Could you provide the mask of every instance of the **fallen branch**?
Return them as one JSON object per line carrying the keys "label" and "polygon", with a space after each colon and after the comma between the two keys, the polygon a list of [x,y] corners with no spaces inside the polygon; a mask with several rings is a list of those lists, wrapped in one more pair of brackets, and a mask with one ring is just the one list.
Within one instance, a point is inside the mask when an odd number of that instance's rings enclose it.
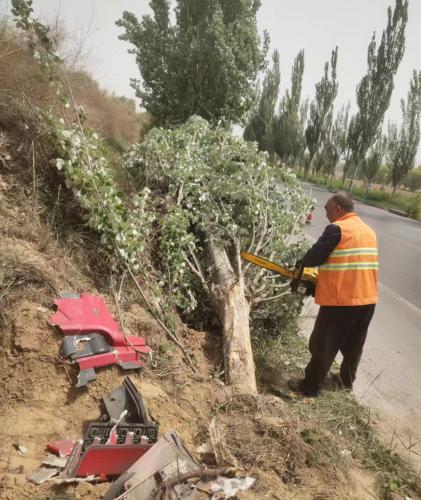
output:
{"label": "fallen branch", "polygon": [[163,483],[155,493],[154,496],[154,500],[170,500],[170,492],[171,488],[177,485],[185,482],[190,479],[212,479],[217,477],[221,475],[226,475],[231,472],[231,473],[236,470],[231,467],[219,467],[221,468],[209,469],[200,469],[181,474],[169,479]]}
{"label": "fallen branch", "polygon": [[[126,342],[134,351],[140,354],[144,355],[143,351],[138,349],[130,340],[126,332],[123,320],[123,317],[119,302],[119,299],[115,291],[114,292],[114,287],[112,281],[112,276],[110,280],[111,287],[111,291],[112,291],[119,318],[119,320],[121,331]],[[120,291],[121,293],[121,289],[120,287]]]}
{"label": "fallen branch", "polygon": [[196,368],[193,363],[191,358],[184,345],[181,341],[163,322],[156,314],[148,300],[138,281],[134,275],[131,269],[126,262],[126,267],[138,290],[146,306],[151,314],[168,336],[181,350],[186,360],[193,372],[193,374],[197,372]]}

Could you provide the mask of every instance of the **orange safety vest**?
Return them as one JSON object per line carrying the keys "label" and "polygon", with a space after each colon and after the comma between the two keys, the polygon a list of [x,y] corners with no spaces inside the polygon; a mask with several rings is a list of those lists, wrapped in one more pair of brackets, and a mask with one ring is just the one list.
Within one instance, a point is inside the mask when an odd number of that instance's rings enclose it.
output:
{"label": "orange safety vest", "polygon": [[334,222],[341,230],[341,240],[330,255],[326,262],[319,267],[315,299],[316,303],[323,306],[347,306],[375,304],[377,300],[378,268],[378,253],[376,233],[353,212],[344,215]]}

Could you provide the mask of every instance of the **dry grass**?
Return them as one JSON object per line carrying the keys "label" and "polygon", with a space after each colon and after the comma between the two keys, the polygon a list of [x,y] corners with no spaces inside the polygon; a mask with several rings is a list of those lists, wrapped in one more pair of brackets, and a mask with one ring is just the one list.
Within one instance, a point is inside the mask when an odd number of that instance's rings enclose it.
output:
{"label": "dry grass", "polygon": [[55,169],[51,168],[49,161],[57,156],[57,146],[55,138],[44,128],[36,111],[25,97],[18,98],[1,90],[0,95],[0,131],[2,135],[1,156],[5,156],[8,160],[0,163],[0,170],[7,174],[12,173],[16,176],[27,180],[29,185],[35,181],[34,176],[49,176],[50,180],[57,183],[58,177]]}
{"label": "dry grass", "polygon": [[134,143],[140,141],[142,124],[140,115],[136,111],[135,104],[133,100],[122,97],[113,96],[98,87],[98,85],[88,74],[81,72],[69,74],[69,79],[76,101],[81,103],[84,106],[87,117],[87,126],[95,130],[102,136],[115,141],[121,141],[129,143]]}
{"label": "dry grass", "polygon": [[53,293],[57,293],[57,279],[47,262],[25,242],[4,238],[0,243],[0,309],[6,301],[6,297],[15,296],[18,289],[25,295],[29,293],[30,289],[37,289],[44,288]]}
{"label": "dry grass", "polygon": [[[86,111],[87,119],[86,126],[95,130],[105,137],[111,140],[119,140],[129,144],[137,142],[142,138],[144,129],[148,127],[148,117],[136,111],[134,101],[126,98],[112,95],[100,88],[93,78],[87,72],[66,69],[66,74],[71,85],[73,94],[77,103],[83,105]],[[23,35],[19,34],[15,29],[0,19],[0,87],[3,93],[19,98],[23,96],[29,96],[32,105],[42,107],[51,106],[58,116],[60,111],[57,103],[55,94],[38,62],[33,56],[33,50]]]}
{"label": "dry grass", "polygon": [[52,88],[48,84],[48,80],[43,74],[39,64],[33,56],[33,50],[27,44],[23,36],[18,36],[14,29],[4,20],[0,20],[0,89],[15,96],[19,96],[23,94],[30,95],[34,104],[42,106],[51,103],[55,97]]}
{"label": "dry grass", "polygon": [[[237,396],[230,399],[226,405],[219,409],[217,416],[219,426],[222,430],[229,451],[247,471],[248,475],[260,471],[273,471],[284,484],[301,484],[312,468],[317,466],[319,479],[328,484],[333,480],[338,483],[346,477],[345,468],[341,467],[342,457],[335,457],[335,461],[331,460],[321,459],[320,447],[322,442],[330,444],[330,440],[328,434],[318,431],[319,439],[312,441],[305,438],[311,433],[308,429],[308,422],[304,422],[293,413],[288,405],[275,396],[261,395],[257,396]],[[312,434],[316,435],[315,428]]]}
{"label": "dry grass", "polygon": [[[377,479],[377,485],[382,499],[389,499],[392,492],[413,498],[419,498],[421,494],[421,485],[420,478],[410,464],[393,452],[392,448],[382,443],[371,425],[371,415],[369,410],[357,402],[352,394],[342,391],[325,390],[320,397],[316,398],[308,405],[296,404],[291,407],[298,417],[304,421],[316,423],[321,428],[335,438],[332,444],[340,453],[345,453],[362,463],[365,468],[375,472]],[[325,450],[321,449],[324,458],[328,455]]]}

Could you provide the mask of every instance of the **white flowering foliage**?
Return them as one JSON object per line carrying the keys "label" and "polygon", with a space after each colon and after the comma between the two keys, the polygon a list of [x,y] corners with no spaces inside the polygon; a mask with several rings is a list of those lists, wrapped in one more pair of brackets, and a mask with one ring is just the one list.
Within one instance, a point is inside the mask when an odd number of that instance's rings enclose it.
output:
{"label": "white flowering foliage", "polygon": [[137,271],[139,256],[144,250],[149,237],[154,216],[147,208],[150,190],[146,187],[135,195],[131,201],[131,206],[129,210],[123,202],[122,193],[118,192],[107,163],[107,160],[101,151],[101,142],[96,134],[91,134],[79,128],[67,129],[62,122],[55,122],[54,132],[58,137],[62,152],[62,157],[55,159],[55,167],[64,174],[66,187],[71,189],[75,198],[86,216],[88,226],[98,232],[101,236],[101,242],[107,250],[109,254],[114,256],[114,262],[125,261]]}
{"label": "white flowering foliage", "polygon": [[191,256],[191,253],[197,251],[197,239],[190,229],[190,223],[189,214],[182,207],[171,204],[161,222],[158,254],[164,274],[166,284],[175,303],[181,308],[192,309],[196,307],[196,299],[191,289],[191,275],[186,263]]}
{"label": "white flowering foliage", "polygon": [[34,44],[37,58],[48,77],[60,104],[63,117],[57,120],[49,113],[40,113],[40,117],[57,138],[61,149],[61,156],[56,158],[54,164],[63,175],[67,188],[72,190],[74,196],[86,217],[87,225],[101,235],[101,242],[114,265],[122,261],[132,267],[136,272],[139,268],[139,258],[148,242],[154,215],[147,207],[150,190],[146,187],[131,198],[131,206],[127,208],[123,201],[123,195],[118,190],[114,181],[98,135],[85,130],[82,125],[86,118],[83,106],[78,105],[72,100],[74,111],[72,118],[67,115],[66,111],[70,106],[71,89],[64,86],[68,83],[62,67],[62,60],[56,52],[56,41],[50,37],[49,29],[33,17],[32,0],[12,0],[12,10],[17,26],[23,30]]}
{"label": "white flowering foliage", "polygon": [[[187,300],[195,291],[190,285],[193,269],[199,272],[204,280],[209,280],[206,257],[199,244],[205,235],[212,235],[219,245],[225,247],[233,261],[238,257],[238,250],[247,250],[283,263],[287,259],[293,266],[297,251],[297,245],[290,247],[287,242],[292,235],[298,233],[307,215],[310,201],[304,194],[295,176],[291,171],[272,164],[266,153],[258,152],[256,145],[233,136],[225,128],[213,128],[203,119],[194,116],[185,125],[169,130],[158,128],[151,130],[143,143],[135,146],[126,156],[125,165],[141,188],[148,187],[158,196],[166,198],[166,208],[160,220],[160,240],[159,247],[162,269],[172,290],[178,289]],[[263,284],[254,283],[252,291],[264,296],[272,295],[272,291]],[[257,276],[258,268],[252,268],[246,277],[250,285]],[[264,281],[267,276],[263,275],[259,280]]]}

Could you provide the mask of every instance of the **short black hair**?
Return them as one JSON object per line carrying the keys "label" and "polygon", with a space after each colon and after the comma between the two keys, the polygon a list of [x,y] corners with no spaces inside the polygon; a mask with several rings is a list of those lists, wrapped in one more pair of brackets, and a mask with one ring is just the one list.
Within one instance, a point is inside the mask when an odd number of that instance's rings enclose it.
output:
{"label": "short black hair", "polygon": [[354,211],[354,204],[351,195],[347,192],[343,191],[339,191],[330,198],[335,204],[341,207],[346,212],[350,212]]}

